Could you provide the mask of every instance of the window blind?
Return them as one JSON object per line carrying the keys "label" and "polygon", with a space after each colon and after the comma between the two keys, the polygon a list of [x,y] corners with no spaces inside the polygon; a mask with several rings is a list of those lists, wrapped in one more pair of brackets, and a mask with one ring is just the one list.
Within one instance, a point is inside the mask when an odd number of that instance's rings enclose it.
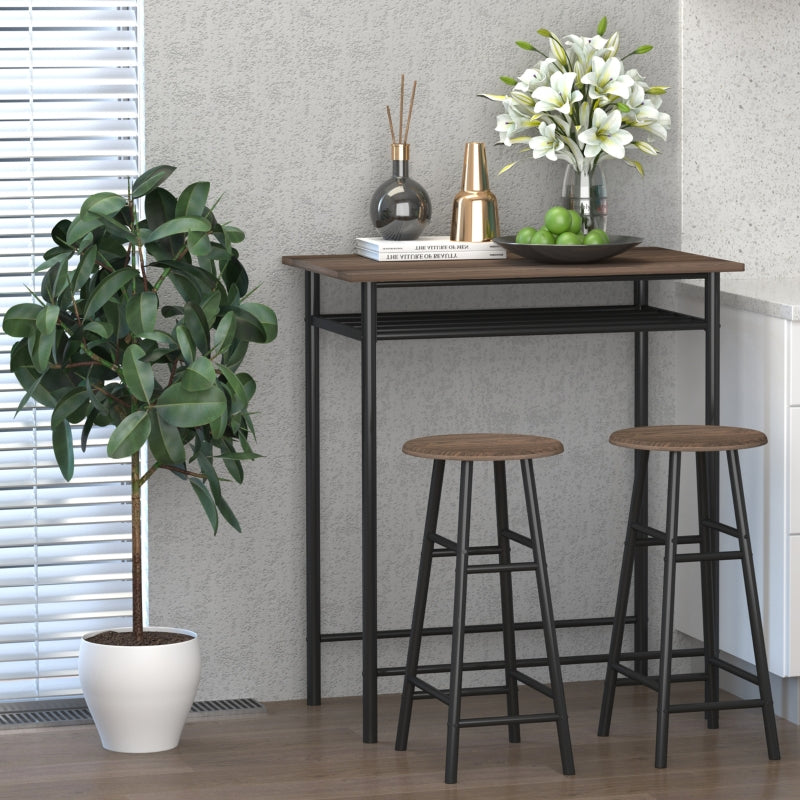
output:
{"label": "window blind", "polygon": [[[29,298],[28,288],[38,288],[34,269],[52,243],[48,234],[59,219],[76,214],[84,197],[99,190],[126,193],[128,178],[141,172],[141,1],[0,2],[0,312]],[[52,449],[49,412],[31,402],[14,414],[24,394],[9,368],[10,339],[0,332],[0,702],[78,694],[77,651],[80,638],[87,631],[130,624],[130,463],[108,459],[105,447],[110,430],[94,435],[85,453],[76,446],[75,478],[67,484],[60,475]],[[81,429],[74,430],[77,445]]]}

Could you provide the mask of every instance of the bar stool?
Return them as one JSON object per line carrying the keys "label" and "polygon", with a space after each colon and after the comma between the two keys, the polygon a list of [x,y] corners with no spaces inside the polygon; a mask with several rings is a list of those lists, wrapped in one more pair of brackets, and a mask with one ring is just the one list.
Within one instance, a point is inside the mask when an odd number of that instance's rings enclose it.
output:
{"label": "bar stool", "polygon": [[[532,460],[563,453],[562,443],[554,439],[530,435],[454,434],[419,438],[406,442],[402,449],[405,454],[434,460],[432,473],[395,748],[406,750],[413,702],[418,697],[434,697],[448,706],[445,783],[455,783],[457,779],[459,736],[461,728],[508,724],[509,742],[520,742],[520,723],[556,722],[563,773],[575,774],[545,558]],[[467,575],[499,573],[504,657],[505,685],[462,689]],[[418,676],[423,673],[440,670],[420,668],[419,659],[430,576],[433,556],[455,556],[455,582],[449,690],[440,690]],[[512,573],[516,571],[535,571],[550,681],[548,686],[520,672],[517,662],[512,595]],[[470,547],[471,496],[473,465],[477,461],[493,462],[498,545]],[[461,463],[457,537],[454,541],[438,534],[437,527],[445,464],[447,460]],[[529,538],[509,528],[505,465],[507,461],[520,461],[530,534]],[[462,695],[506,694],[506,714],[501,716],[461,718]],[[553,713],[519,714],[518,683],[523,683],[551,698]],[[532,550],[532,560],[517,563],[511,560],[511,541]],[[498,555],[498,563],[468,564],[471,556]],[[467,665],[469,669],[498,669],[497,663],[483,662]]]}
{"label": "bar stool", "polygon": [[[744,497],[738,450],[766,445],[767,438],[762,432],[745,428],[704,425],[669,425],[624,429],[612,433],[608,441],[614,445],[639,451],[642,456],[637,460],[598,730],[598,736],[608,736],[618,675],[658,692],[655,762],[657,768],[666,768],[669,715],[678,712],[705,711],[708,728],[717,728],[719,710],[761,706],[769,759],[778,760],[780,756]],[[704,673],[693,679],[704,680],[705,702],[674,704],[670,703],[670,688],[673,651],[673,625],[676,563],[700,562],[704,642]],[[636,548],[655,544],[665,546],[659,669],[658,676],[648,676],[641,670],[627,668],[620,662],[632,660],[645,665],[647,654],[621,654],[623,632]],[[718,626],[718,570],[720,561],[731,559],[741,561],[755,661],[755,675],[720,658]],[[651,451],[669,452],[668,489],[665,532],[639,522],[647,479],[647,463]],[[696,457],[699,533],[692,536],[678,535],[678,517],[680,465],[682,452],[694,452]],[[732,527],[710,518],[715,454],[724,451],[726,455],[736,525]],[[719,668],[759,686],[758,699],[719,701]],[[738,540],[738,550],[719,551],[719,532]],[[680,544],[699,544],[699,552],[676,552]]]}

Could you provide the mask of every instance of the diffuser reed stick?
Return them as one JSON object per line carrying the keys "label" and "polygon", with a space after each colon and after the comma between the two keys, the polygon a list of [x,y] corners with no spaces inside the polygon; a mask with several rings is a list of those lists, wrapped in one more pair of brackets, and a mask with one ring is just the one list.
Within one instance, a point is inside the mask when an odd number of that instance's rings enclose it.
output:
{"label": "diffuser reed stick", "polygon": [[403,129],[405,84],[405,77],[403,73],[401,77],[399,114],[399,127],[398,129],[400,136],[399,140],[396,136],[390,109],[388,105],[386,107],[392,141],[393,144],[407,144],[408,140],[408,134],[413,107],[417,83],[416,79],[413,84],[406,117],[405,122],[405,130]]}

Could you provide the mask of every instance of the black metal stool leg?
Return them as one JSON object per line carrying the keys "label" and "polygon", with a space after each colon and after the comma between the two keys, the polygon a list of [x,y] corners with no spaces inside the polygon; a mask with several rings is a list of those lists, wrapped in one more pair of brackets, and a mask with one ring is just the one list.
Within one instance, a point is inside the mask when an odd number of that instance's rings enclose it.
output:
{"label": "black metal stool leg", "polygon": [[395,750],[406,750],[414,695],[414,686],[411,680],[417,674],[430,577],[434,544],[432,535],[436,533],[441,499],[445,461],[436,459],[433,464],[424,533],[412,619],[406,667],[395,746]]}
{"label": "black metal stool leg", "polygon": [[621,568],[605,680],[598,731],[598,736],[609,736],[617,679],[615,665],[619,663],[623,642],[627,609],[635,560],[637,534],[633,526],[638,522],[645,492],[649,451],[640,451],[643,458],[635,460],[637,465],[631,499]]}
{"label": "black metal stool leg", "polygon": [[[501,615],[502,620],[507,706],[508,717],[516,716],[519,712],[518,687],[514,672],[517,668],[512,583],[512,574],[506,570],[499,573],[500,583]],[[509,539],[505,534],[509,527],[505,462],[497,461],[494,464],[495,500],[498,537],[498,546],[500,550],[499,561],[500,565],[507,565],[511,563]],[[508,728],[509,742],[520,743],[520,723],[509,723]]]}
{"label": "black metal stool leg", "polygon": [[738,451],[728,451],[727,456],[736,524],[740,535],[741,559],[758,683],[759,687],[768,753],[770,760],[780,760],[780,754],[768,668],[756,583],[754,566],[745,505]]}
{"label": "black metal stool leg", "polygon": [[[719,658],[717,618],[715,599],[717,595],[715,572],[716,562],[703,559],[700,563],[701,585],[701,598],[703,625],[704,671],[705,676],[704,689],[706,703],[715,703],[719,701],[719,668],[716,663]],[[709,485],[709,460],[705,452],[696,452],[698,520],[700,541],[700,553],[707,556],[718,551],[718,534],[715,538],[705,521],[711,520]],[[708,728],[715,729],[719,727],[719,709],[710,709],[705,712]]]}
{"label": "black metal stool leg", "polygon": [[681,456],[680,452],[670,452],[669,459],[668,493],[667,500],[667,515],[665,531],[665,543],[660,655],[659,661],[657,721],[655,767],[666,768],[667,758],[670,696],[670,680],[671,676],[674,614],[674,602],[678,529],[680,466]]}
{"label": "black metal stool leg", "polygon": [[462,681],[463,671],[467,578],[467,553],[469,545],[471,502],[471,491],[473,464],[469,461],[462,461],[461,466],[461,473],[455,575],[454,601],[450,674],[445,775],[445,783],[456,783],[457,779]]}
{"label": "black metal stool leg", "polygon": [[568,775],[575,774],[574,762],[569,729],[565,696],[559,656],[545,553],[537,497],[532,461],[527,459],[521,461],[523,484],[534,559],[537,565],[537,584],[542,624],[542,629],[546,650],[555,712],[558,717],[556,723],[563,774]]}

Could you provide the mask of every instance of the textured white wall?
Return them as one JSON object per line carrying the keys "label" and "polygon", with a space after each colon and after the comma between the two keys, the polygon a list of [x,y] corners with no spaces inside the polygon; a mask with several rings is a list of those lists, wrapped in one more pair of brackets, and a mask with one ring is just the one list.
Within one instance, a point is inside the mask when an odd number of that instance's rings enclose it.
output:
{"label": "textured white wall", "polygon": [[[431,232],[448,232],[452,199],[459,186],[465,141],[493,142],[496,106],[476,94],[502,91],[497,75],[519,73],[531,62],[513,41],[537,38],[536,29],[592,34],[602,12],[630,49],[647,42],[656,48],[636,64],[651,82],[679,86],[680,32],[678,4],[608,0],[597,13],[572,0],[530,9],[509,0],[451,2],[355,0],[321,3],[316,0],[197,0],[175,3],[145,0],[147,163],[177,165],[176,184],[206,178],[223,198],[218,212],[248,234],[240,253],[262,300],[276,308],[281,333],[272,345],[255,349],[250,366],[259,385],[255,416],[262,459],[248,469],[245,484],[227,491],[244,527],[241,534],[226,528],[213,538],[190,490],[168,476],[152,485],[150,499],[151,622],[191,627],[203,637],[202,698],[249,696],[268,701],[305,695],[303,294],[301,273],[280,264],[284,254],[350,252],[356,235],[370,234],[367,206],[372,191],[390,172],[386,103],[396,109],[400,75],[419,81],[410,133],[412,174],[429,190],[433,205]],[[379,504],[382,625],[408,625],[430,464],[401,455],[401,442],[416,435],[467,429],[541,432],[563,439],[567,453],[542,464],[537,474],[558,616],[587,616],[611,607],[630,474],[628,458],[606,444],[609,431],[632,422],[632,338],[599,336],[386,343],[379,345]],[[325,627],[358,628],[360,511],[358,345],[323,335],[323,519],[325,530]],[[608,167],[611,232],[644,235],[647,245],[680,246],[680,109],[676,88],[664,101],[675,127],[659,158],[647,159],[645,180],[621,164]],[[537,219],[557,198],[563,167],[539,162],[522,164],[497,177],[508,151],[489,147],[490,173],[505,233]],[[355,644],[324,646],[324,695],[360,692],[360,654]],[[670,385],[672,335],[653,336],[653,421],[670,420],[673,399],[658,384]],[[581,285],[498,292],[496,303],[590,302],[597,288]],[[484,292],[436,290],[425,301],[431,305],[484,303]],[[484,586],[473,595],[476,616],[497,619],[493,587]],[[335,286],[328,295],[333,306],[355,308],[357,291]],[[442,621],[450,611],[444,583],[433,612]],[[599,651],[607,644],[607,630],[581,635]],[[382,661],[402,661],[402,647],[382,649]],[[567,670],[567,679],[599,674],[595,667]],[[625,286],[604,290],[603,298],[627,298]],[[451,493],[442,505],[447,519],[456,502]],[[481,489],[476,504],[490,499]],[[561,651],[571,649],[565,632]]]}
{"label": "textured white wall", "polygon": [[738,0],[683,0],[683,169],[682,216],[683,248],[693,252],[716,255],[746,263],[747,276],[800,276],[800,258],[797,241],[799,168],[795,152],[797,132],[800,127],[800,83],[795,78],[800,50],[797,33],[800,22],[800,4],[783,0],[766,0],[757,6]]}

